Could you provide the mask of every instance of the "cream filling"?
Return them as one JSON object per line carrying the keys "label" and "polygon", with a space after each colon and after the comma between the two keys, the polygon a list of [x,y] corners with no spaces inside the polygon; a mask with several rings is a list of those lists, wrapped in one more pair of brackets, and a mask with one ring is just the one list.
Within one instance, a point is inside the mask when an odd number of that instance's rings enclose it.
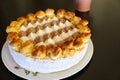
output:
{"label": "cream filling", "polygon": [[55,44],[54,40],[50,38],[49,39],[45,41],[45,45],[54,44]]}
{"label": "cream filling", "polygon": [[44,42],[40,42],[35,45],[41,46],[39,45],[46,45],[46,46],[50,44],[55,44],[61,41],[62,41],[67,38],[73,35],[75,33],[80,31],[76,28],[71,31],[70,29],[67,33],[63,32],[58,36],[59,35],[57,35],[51,39],[51,38],[48,39]]}
{"label": "cream filling", "polygon": [[[30,28],[32,27],[35,28],[39,25],[41,25],[41,26],[47,23],[49,23],[55,20],[58,20],[58,18],[56,17],[51,18],[53,19],[49,18],[46,20],[44,19],[41,23],[37,21],[33,24],[29,23],[28,24],[26,27],[23,25],[21,26],[19,31],[26,31]],[[59,30],[57,29],[63,28],[69,26],[71,26],[73,24],[71,23],[67,20],[66,19],[65,23],[60,22],[58,25],[54,25],[53,28],[55,30]]]}
{"label": "cream filling", "polygon": [[39,36],[43,36],[45,33],[45,31],[43,30],[38,30],[36,34]]}
{"label": "cream filling", "polygon": [[[52,27],[47,27],[43,30],[39,30],[35,33],[31,33],[27,36],[24,36],[19,39],[23,40],[23,42],[27,41],[28,40],[34,40],[36,37],[46,35],[44,34],[48,34],[54,31],[56,31],[60,29],[62,29],[66,27],[72,26],[72,23],[67,20],[66,19],[65,23],[60,22],[57,26],[55,23]],[[54,44],[63,40],[69,37],[75,33],[80,31],[76,28],[72,29],[74,30],[69,30],[67,33],[63,32],[58,36],[57,34],[54,38],[53,36],[53,39],[50,38],[45,41],[46,42],[40,42],[36,44],[39,45],[45,45]],[[41,23],[37,21],[33,24],[29,23],[28,24],[26,27],[23,25],[21,26],[20,31],[26,31],[30,28],[33,27],[34,28],[38,26],[36,25],[41,25],[41,26],[47,23],[49,23],[53,21],[54,20],[58,20],[58,18],[56,17],[51,18],[53,19],[49,18],[46,20],[44,19]]]}
{"label": "cream filling", "polygon": [[67,26],[71,26],[73,24],[71,23],[67,20],[65,22],[66,27]]}
{"label": "cream filling", "polygon": [[54,29],[47,27],[43,30],[47,33],[50,33],[54,31],[52,30]]}
{"label": "cream filling", "polygon": [[40,42],[36,44],[36,46],[45,45],[47,45],[43,42]]}
{"label": "cream filling", "polygon": [[27,28],[23,25],[21,26],[19,31],[27,31]]}
{"label": "cream filling", "polygon": [[20,38],[23,42],[28,41],[30,39],[26,36],[24,36]]}
{"label": "cream filling", "polygon": [[34,40],[38,35],[34,33],[30,33],[28,36],[29,40]]}
{"label": "cream filling", "polygon": [[41,23],[37,21],[36,22],[34,25],[35,26],[41,25]]}
{"label": "cream filling", "polygon": [[36,21],[34,24],[28,23],[27,27],[26,28],[23,24],[20,28],[20,31],[27,31],[29,27],[30,28],[33,27],[34,28],[38,26],[39,25],[43,25],[47,23],[49,23],[55,20],[58,20],[58,18],[56,17],[51,18],[53,19],[49,18],[46,20],[45,19],[41,22]]}
{"label": "cream filling", "polygon": [[59,26],[55,24],[54,26],[53,24],[53,29],[56,31],[61,28]]}
{"label": "cream filling", "polygon": [[27,36],[22,36],[20,39],[24,42],[28,41],[29,40],[34,40],[38,35],[34,33],[31,33]]}
{"label": "cream filling", "polygon": [[61,22],[60,21],[59,25],[62,29],[63,28],[67,26],[63,23]]}
{"label": "cream filling", "polygon": [[26,28],[28,29],[32,27],[34,28],[36,26],[32,25],[34,24],[28,23],[28,26]]}
{"label": "cream filling", "polygon": [[55,43],[56,43],[63,40],[60,36],[59,37],[58,35],[54,37],[53,40]]}

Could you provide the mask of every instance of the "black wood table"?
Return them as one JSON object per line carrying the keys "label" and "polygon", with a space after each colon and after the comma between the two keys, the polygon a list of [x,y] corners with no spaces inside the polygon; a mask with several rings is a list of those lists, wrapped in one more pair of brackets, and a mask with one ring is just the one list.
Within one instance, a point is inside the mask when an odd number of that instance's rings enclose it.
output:
{"label": "black wood table", "polygon": [[[74,11],[76,14],[84,19],[87,19],[89,22],[89,27],[91,28],[92,32],[92,39],[91,37],[94,47],[94,52],[91,60],[87,66],[83,69],[77,73],[71,76],[64,79],[62,80],[120,80],[120,36],[120,0],[92,0],[91,11],[89,12],[83,13],[75,10],[75,0],[0,0],[0,51],[1,51],[4,44],[5,43],[7,34],[6,35],[5,29],[6,31],[6,26],[9,25],[10,21],[16,20],[18,17],[23,16],[31,12],[33,12],[33,13],[41,9],[44,10],[47,8],[52,8],[56,10],[62,8],[67,10]],[[25,80],[15,75],[8,70],[4,65],[1,58],[0,59],[0,80]]]}

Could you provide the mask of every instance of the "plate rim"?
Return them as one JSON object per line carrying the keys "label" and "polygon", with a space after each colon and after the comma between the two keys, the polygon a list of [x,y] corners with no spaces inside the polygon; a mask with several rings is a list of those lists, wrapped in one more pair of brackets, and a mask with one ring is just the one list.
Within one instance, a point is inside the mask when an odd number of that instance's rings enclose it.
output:
{"label": "plate rim", "polygon": [[[45,79],[43,80],[50,80],[50,79],[54,80],[52,79],[56,80],[63,79],[73,75],[77,73],[83,69],[90,61],[93,55],[94,48],[93,45],[91,38],[89,42],[88,48],[84,56],[80,62],[74,66],[66,70],[61,71],[52,73],[39,73],[39,75],[34,77],[35,76],[30,75],[26,75],[25,72],[23,76],[23,74],[20,74],[20,71],[15,69],[12,69],[9,64],[6,64],[10,62],[10,60],[7,61],[5,57],[4,58],[5,54],[8,54],[3,52],[6,52],[4,51],[6,47],[7,49],[5,50],[7,51],[8,48],[7,48],[6,43],[6,41],[4,44],[2,48],[1,55],[3,63],[8,70],[17,76],[18,76],[25,79],[36,80],[39,78],[40,78],[40,76],[45,76],[45,75],[49,78],[42,78],[44,79],[41,78],[41,80]],[[57,75],[57,74],[61,74],[61,75],[60,77],[56,76],[58,77],[54,76]],[[9,55],[8,57],[11,58],[13,57]],[[16,64],[14,60],[12,61]],[[66,75],[65,73],[66,71],[67,73]],[[53,76],[52,78],[49,76]],[[64,73],[64,76],[63,74]]]}

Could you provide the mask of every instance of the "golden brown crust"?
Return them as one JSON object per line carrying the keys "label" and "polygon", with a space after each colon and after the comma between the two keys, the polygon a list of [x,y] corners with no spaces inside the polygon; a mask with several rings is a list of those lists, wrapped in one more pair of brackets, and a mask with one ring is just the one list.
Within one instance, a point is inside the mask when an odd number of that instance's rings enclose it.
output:
{"label": "golden brown crust", "polygon": [[79,38],[75,39],[74,44],[73,44],[75,49],[77,50],[81,50],[84,46],[83,41],[80,36]]}
{"label": "golden brown crust", "polygon": [[26,17],[27,21],[32,21],[36,20],[35,15],[33,13],[29,13]]}
{"label": "golden brown crust", "polygon": [[68,57],[73,56],[76,52],[75,48],[73,48],[63,47],[62,50],[63,52],[62,53],[64,58]]}
{"label": "golden brown crust", "polygon": [[21,25],[21,23],[17,21],[12,21],[9,26],[8,25],[6,31],[7,33],[12,32],[18,32],[19,29]]}
{"label": "golden brown crust", "polygon": [[17,51],[18,52],[19,52],[22,44],[22,40],[18,39],[13,39],[10,43],[12,46],[13,50]]}
{"label": "golden brown crust", "polygon": [[47,8],[49,9],[46,9],[45,13],[48,18],[51,18],[55,16],[54,11],[55,13],[54,9],[53,9]]}
{"label": "golden brown crust", "polygon": [[20,53],[24,54],[26,56],[30,56],[31,58],[32,54],[34,45],[33,44],[31,41],[27,41],[23,43],[20,50]]}
{"label": "golden brown crust", "polygon": [[75,14],[76,13],[72,12],[69,11],[65,13],[65,18],[68,19],[69,19],[75,16]]}
{"label": "golden brown crust", "polygon": [[91,31],[87,25],[85,26],[81,25],[83,24],[79,24],[78,23],[77,28],[79,28],[80,32],[83,33],[90,33]]}
{"label": "golden brown crust", "polygon": [[62,51],[60,47],[57,47],[53,46],[47,49],[47,55],[52,59],[58,59],[62,57]]}
{"label": "golden brown crust", "polygon": [[17,17],[17,21],[22,24],[27,20],[23,17],[19,17],[18,19]]}
{"label": "golden brown crust", "polygon": [[70,19],[71,23],[73,23],[75,25],[79,23],[80,23],[81,20],[82,19],[76,16],[75,16]]}
{"label": "golden brown crust", "polygon": [[18,39],[19,37],[18,33],[16,32],[9,32],[9,34],[7,36],[7,40],[10,42],[15,39]]}
{"label": "golden brown crust", "polygon": [[81,32],[80,37],[82,40],[84,44],[88,43],[91,36],[91,34],[89,33],[82,33]]}
{"label": "golden brown crust", "polygon": [[60,9],[56,12],[58,13],[56,14],[58,18],[64,18],[66,11],[64,9]]}
{"label": "golden brown crust", "polygon": [[68,41],[64,42],[64,45],[61,47],[73,48],[73,40]]}
{"label": "golden brown crust", "polygon": [[42,59],[46,59],[46,46],[42,45],[40,46],[35,46],[34,49],[33,54],[32,52],[33,57]]}
{"label": "golden brown crust", "polygon": [[38,10],[35,14],[36,17],[41,19],[45,17],[45,12],[41,10],[39,12]]}
{"label": "golden brown crust", "polygon": [[[8,25],[6,31],[8,34],[7,39],[10,44],[14,50],[26,56],[33,57],[33,58],[46,59],[48,58],[56,60],[55,59],[63,58],[75,55],[76,51],[79,51],[84,48],[85,44],[88,43],[91,36],[91,31],[89,27],[88,26],[88,21],[84,20],[83,20],[79,17],[75,16],[75,13],[73,12],[67,11],[63,9],[60,9],[55,13],[54,9],[51,9],[49,8],[44,11],[41,10],[36,12],[35,14],[31,13],[30,13],[25,17],[21,17],[16,20],[17,21],[12,21],[9,26]],[[50,31],[50,30],[55,30],[51,32]],[[65,35],[66,34],[68,35]]]}

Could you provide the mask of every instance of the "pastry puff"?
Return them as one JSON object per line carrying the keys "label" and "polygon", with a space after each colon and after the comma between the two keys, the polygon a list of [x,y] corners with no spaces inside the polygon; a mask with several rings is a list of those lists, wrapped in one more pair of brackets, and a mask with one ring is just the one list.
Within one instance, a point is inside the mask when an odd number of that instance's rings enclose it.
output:
{"label": "pastry puff", "polygon": [[20,50],[20,53],[24,54],[26,56],[30,56],[31,57],[32,56],[33,48],[33,43],[31,41],[27,41],[23,43]]}
{"label": "pastry puff", "polygon": [[13,42],[9,43],[12,45],[12,49],[18,52],[19,52],[22,44],[22,40],[19,39],[15,39],[11,41]]}
{"label": "pastry puff", "polygon": [[34,14],[33,13],[29,13],[26,17],[27,21],[35,21],[36,19]]}
{"label": "pastry puff", "polygon": [[71,41],[66,41],[63,46],[63,47],[72,48],[73,48],[73,40],[69,40]]}
{"label": "pastry puff", "polygon": [[56,12],[58,13],[56,14],[58,18],[64,18],[66,11],[64,9],[60,9]]}
{"label": "pastry puff", "polygon": [[84,43],[85,44],[89,42],[91,35],[90,33],[81,33],[80,36],[81,39]]}
{"label": "pastry puff", "polygon": [[90,33],[91,31],[87,25],[83,25],[79,24],[78,23],[77,28],[79,28],[81,34],[82,33]]}
{"label": "pastry puff", "polygon": [[18,19],[17,17],[17,21],[21,23],[22,24],[27,20],[23,17],[19,17]]}
{"label": "pastry puff", "polygon": [[9,26],[8,25],[6,31],[7,33],[12,32],[18,32],[18,31],[20,27],[21,23],[17,21],[12,21]]}
{"label": "pastry puff", "polygon": [[81,20],[81,19],[82,18],[75,16],[71,18],[70,21],[71,23],[75,25],[79,23]]}
{"label": "pastry puff", "polygon": [[42,19],[45,17],[45,12],[41,10],[39,12],[38,10],[35,14],[36,17]]}
{"label": "pastry puff", "polygon": [[57,59],[61,58],[62,56],[62,49],[60,47],[56,47],[52,46],[52,47],[47,49],[47,54],[50,58],[54,60]]}
{"label": "pastry puff", "polygon": [[62,47],[63,55],[63,57],[66,57],[73,56],[75,53],[76,52],[73,46],[73,41],[75,40],[69,40],[71,41],[66,41]]}
{"label": "pastry puff", "polygon": [[7,36],[7,41],[11,42],[13,40],[19,38],[19,36],[17,32],[10,32]]}
{"label": "pastry puff", "polygon": [[55,13],[54,9],[53,9],[47,8],[49,9],[46,9],[45,13],[48,18],[53,18],[55,16],[54,11]]}
{"label": "pastry puff", "polygon": [[81,50],[84,46],[84,45],[83,41],[81,37],[78,38],[74,40],[74,44],[73,44],[75,49],[77,50]]}
{"label": "pastry puff", "polygon": [[87,26],[88,25],[88,21],[86,20],[81,20],[81,24],[84,26]]}
{"label": "pastry puff", "polygon": [[73,56],[76,52],[76,50],[75,50],[73,46],[73,48],[63,47],[62,49],[62,53],[64,58]]}
{"label": "pastry puff", "polygon": [[46,46],[42,45],[38,46],[35,46],[35,48],[32,54],[33,56],[33,57],[41,59],[46,59]]}
{"label": "pastry puff", "polygon": [[68,19],[69,19],[75,16],[75,14],[76,13],[72,12],[69,11],[65,13],[65,18]]}
{"label": "pastry puff", "polygon": [[73,44],[75,49],[78,50],[82,50],[80,49],[84,48],[84,45],[89,42],[91,35],[90,33],[81,33],[79,37],[76,39],[75,38],[74,44]]}

